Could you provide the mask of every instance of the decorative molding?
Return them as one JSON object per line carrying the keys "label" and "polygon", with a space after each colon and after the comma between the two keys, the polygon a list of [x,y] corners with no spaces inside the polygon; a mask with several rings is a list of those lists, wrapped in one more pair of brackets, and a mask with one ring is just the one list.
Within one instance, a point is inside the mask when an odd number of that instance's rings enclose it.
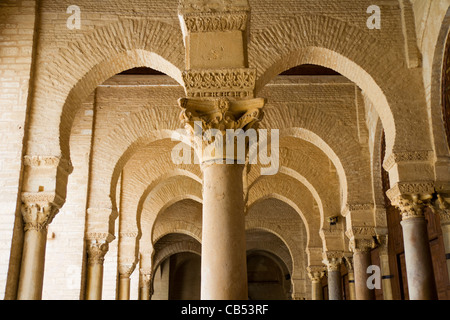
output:
{"label": "decorative molding", "polygon": [[24,165],[30,167],[34,168],[45,167],[54,168],[58,168],[64,172],[64,173],[69,174],[73,171],[73,167],[71,162],[58,156],[51,156],[29,155],[25,155],[23,159]]}
{"label": "decorative molding", "polygon": [[356,253],[357,252],[368,252],[376,247],[376,243],[374,239],[375,238],[351,238],[349,242],[349,248],[352,252]]}
{"label": "decorative molding", "polygon": [[363,204],[354,203],[352,204],[347,204],[343,210],[342,211],[341,215],[344,217],[346,217],[349,213],[357,211],[369,211],[373,210],[375,206],[371,203],[367,203]]}
{"label": "decorative molding", "polygon": [[232,31],[246,31],[249,18],[249,15],[247,11],[231,11],[227,12],[206,12],[186,13],[182,14],[186,30],[190,33],[219,32]]}
{"label": "decorative molding", "polygon": [[240,11],[244,10],[246,11],[250,10],[248,0],[232,0],[234,1],[212,0],[205,1],[203,0],[179,0],[178,10],[180,14],[190,13],[197,12],[227,12]]}
{"label": "decorative molding", "polygon": [[105,242],[109,243],[113,241],[115,238],[115,236],[109,233],[101,232],[87,232],[85,236],[86,241],[90,243],[101,242]]}
{"label": "decorative molding", "polygon": [[183,72],[182,76],[187,97],[192,98],[218,98],[222,97],[239,99],[248,98],[253,98],[256,79],[256,69],[250,68],[237,68],[235,69],[203,70],[190,70]]}
{"label": "decorative molding", "polygon": [[137,238],[138,234],[138,232],[136,231],[130,231],[128,232],[119,232],[119,238],[135,238],[133,239]]}
{"label": "decorative molding", "polygon": [[396,183],[393,187],[386,192],[387,197],[389,198],[394,206],[398,199],[404,195],[408,196],[415,195],[431,195],[435,192],[434,183],[427,181],[422,182],[400,182]]}
{"label": "decorative molding", "polygon": [[434,151],[406,151],[402,152],[394,152],[384,160],[383,167],[388,172],[395,164],[403,162],[420,162],[429,161],[433,160],[434,155]]}
{"label": "decorative molding", "polygon": [[348,229],[347,229],[345,233],[346,235],[349,239],[356,238],[370,238],[376,236],[375,227],[371,226],[353,226]]}

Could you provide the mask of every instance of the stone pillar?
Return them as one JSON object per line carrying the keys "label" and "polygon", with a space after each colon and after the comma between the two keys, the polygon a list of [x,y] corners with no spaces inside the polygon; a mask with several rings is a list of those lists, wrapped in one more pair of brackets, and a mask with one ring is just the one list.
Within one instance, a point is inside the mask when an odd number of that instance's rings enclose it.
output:
{"label": "stone pillar", "polygon": [[118,300],[130,300],[130,277],[135,269],[137,262],[136,249],[137,243],[138,231],[134,229],[134,224],[127,223],[121,218],[119,222],[119,227],[121,231],[119,233],[118,256],[118,271],[119,275],[118,292]]}
{"label": "stone pillar", "polygon": [[118,268],[119,274],[119,290],[118,299],[121,300],[129,300],[130,298],[130,277],[134,270],[136,265],[133,260],[133,262],[129,263],[120,263]]}
{"label": "stone pillar", "polygon": [[[179,99],[180,106],[183,110],[181,116],[184,125],[192,139],[203,173],[202,261],[201,272],[201,298],[208,300],[240,300],[248,298],[246,259],[245,220],[243,181],[245,159],[248,149],[246,144],[241,145],[246,150],[238,150],[239,142],[235,142],[235,136],[229,136],[228,128],[245,132],[253,127],[253,125],[261,120],[262,114],[261,110],[265,102],[263,99],[256,99],[237,101],[222,98],[211,100]],[[206,131],[203,136],[202,130]]]}
{"label": "stone pillar", "polygon": [[204,166],[203,171],[203,216],[202,239],[201,298],[208,300],[244,300],[248,298],[247,281],[246,254],[245,225],[242,179],[244,165],[213,164]]}
{"label": "stone pillar", "polygon": [[440,218],[440,222],[442,231],[445,253],[448,274],[448,278],[450,281],[450,192],[445,194],[437,194],[437,199],[432,207],[433,211],[438,213]]}
{"label": "stone pillar", "polygon": [[342,260],[342,258],[333,257],[323,261],[327,267],[328,278],[328,282],[329,300],[343,300],[343,294],[342,289],[340,268]]}
{"label": "stone pillar", "polygon": [[101,235],[101,234],[96,237],[89,237],[86,242],[88,259],[87,266],[86,289],[86,300],[102,300],[103,275],[103,266],[105,254],[107,253],[109,247],[109,243],[110,235]]}
{"label": "stone pillar", "polygon": [[184,136],[190,136],[203,172],[203,205],[201,298],[209,300],[239,300],[248,298],[247,285],[245,228],[244,220],[245,212],[243,177],[247,154],[246,141],[243,133],[238,137],[244,150],[234,143],[236,136],[229,136],[227,131],[246,133],[263,118],[262,109],[266,101],[254,98],[256,78],[256,70],[248,67],[247,45],[250,10],[248,0],[225,2],[221,0],[180,0],[178,12],[185,43],[186,70],[182,74],[187,99],[180,99],[179,104],[183,111],[180,117],[184,126],[190,132]]}
{"label": "stone pillar", "polygon": [[347,256],[346,256],[344,262],[345,260],[346,269],[347,267],[349,286],[349,300],[356,300],[355,282],[354,269],[353,261],[353,257]]}
{"label": "stone pillar", "polygon": [[355,283],[355,296],[356,300],[374,300],[375,298],[374,291],[370,289],[367,284],[368,274],[367,272],[368,268],[371,264],[371,250],[374,246],[374,242],[373,239],[359,239],[357,240],[353,240],[355,244],[351,245],[354,253],[353,256],[353,260]]}
{"label": "stone pillar", "polygon": [[21,210],[24,223],[24,239],[22,257],[17,298],[19,300],[40,300],[42,297],[45,257],[45,253],[47,237],[47,230],[49,225],[59,210],[59,205],[56,203],[62,203],[54,193],[22,193],[22,205]]}
{"label": "stone pillar", "polygon": [[151,297],[153,293],[152,280],[152,275],[150,271],[146,269],[140,269],[140,290],[139,299],[142,300],[151,300]]}
{"label": "stone pillar", "polygon": [[[412,194],[398,193],[396,189],[389,189],[388,195],[392,202],[400,211],[402,215],[402,219],[401,223],[403,232],[406,267],[410,300],[433,300],[437,299],[437,292],[436,288],[427,228],[427,222],[424,215],[424,210],[431,200],[434,189],[431,184],[431,193],[420,193]],[[393,195],[394,191],[398,194]]]}
{"label": "stone pillar", "polygon": [[312,300],[323,300],[323,294],[321,281],[325,274],[324,269],[323,267],[317,267],[308,267],[307,269],[308,275],[311,280],[311,285],[312,295],[311,293]]}
{"label": "stone pillar", "polygon": [[393,296],[391,278],[392,280],[393,276],[390,271],[389,261],[388,244],[388,235],[387,234],[383,235],[378,235],[377,240],[379,245],[378,250],[379,250],[380,264],[381,271],[382,277],[381,276],[383,296],[384,300],[393,300]]}

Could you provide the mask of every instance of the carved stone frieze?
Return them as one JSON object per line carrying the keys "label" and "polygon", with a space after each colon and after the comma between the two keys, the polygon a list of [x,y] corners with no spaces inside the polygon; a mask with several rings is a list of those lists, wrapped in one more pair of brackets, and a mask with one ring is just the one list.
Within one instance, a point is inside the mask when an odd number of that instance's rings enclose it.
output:
{"label": "carved stone frieze", "polygon": [[35,168],[43,167],[58,168],[64,173],[68,175],[73,171],[73,167],[70,161],[66,159],[62,159],[61,157],[57,156],[51,156],[29,155],[25,155],[23,159],[24,166]]}
{"label": "carved stone frieze", "polygon": [[210,0],[206,1],[202,0],[179,0],[178,10],[180,14],[200,12],[226,12],[247,11],[250,9],[249,5],[248,0]]}
{"label": "carved stone frieze", "polygon": [[224,97],[233,99],[242,98],[252,98],[254,95],[254,91],[256,79],[256,70],[251,68],[239,68],[235,69],[206,70],[190,70],[183,72],[183,79],[187,97],[192,98],[215,98]]}
{"label": "carved stone frieze", "polygon": [[391,154],[388,158],[386,158],[383,164],[383,168],[387,171],[389,171],[396,163],[405,162],[426,161],[430,161],[433,157],[433,152],[431,151],[407,151],[403,152],[395,152]]}
{"label": "carved stone frieze", "polygon": [[247,27],[249,16],[247,11],[231,11],[229,12],[213,12],[191,13],[184,14],[183,17],[186,29],[189,33],[210,32],[221,32],[238,30],[239,31],[245,31]]}
{"label": "carved stone frieze", "polygon": [[399,200],[403,195],[432,195],[435,191],[434,187],[434,183],[429,181],[422,182],[400,182],[396,184],[390,189],[386,193],[386,194],[393,204]]}
{"label": "carved stone frieze", "polygon": [[358,203],[355,203],[351,204],[347,204],[343,210],[342,211],[342,216],[346,217],[350,212],[361,211],[369,211],[374,209],[374,205],[371,203],[360,204]]}
{"label": "carved stone frieze", "polygon": [[354,238],[354,237],[350,239],[349,244],[349,249],[354,252],[367,252],[375,248],[376,247],[376,243],[374,238]]}

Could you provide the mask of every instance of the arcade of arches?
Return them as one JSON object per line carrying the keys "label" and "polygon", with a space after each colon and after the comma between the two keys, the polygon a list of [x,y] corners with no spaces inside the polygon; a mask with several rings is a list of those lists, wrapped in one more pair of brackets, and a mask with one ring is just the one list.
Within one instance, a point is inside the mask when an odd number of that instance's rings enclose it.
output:
{"label": "arcade of arches", "polygon": [[[351,300],[450,299],[450,0],[401,0],[379,1],[379,15],[366,9],[378,1],[355,0],[154,0],[100,1],[6,0],[0,2],[0,288],[3,299],[82,299],[159,300],[166,299]],[[243,162],[217,151],[198,161],[174,162],[174,150],[193,150],[192,157],[225,135],[225,129],[257,130],[259,138],[267,131],[266,150],[259,139],[259,155],[265,151],[272,161]],[[198,129],[216,129],[215,139],[194,137]],[[379,19],[382,28],[368,28],[369,19]],[[185,128],[182,142],[173,139],[173,133]],[[276,174],[262,174],[271,165],[277,166]]]}

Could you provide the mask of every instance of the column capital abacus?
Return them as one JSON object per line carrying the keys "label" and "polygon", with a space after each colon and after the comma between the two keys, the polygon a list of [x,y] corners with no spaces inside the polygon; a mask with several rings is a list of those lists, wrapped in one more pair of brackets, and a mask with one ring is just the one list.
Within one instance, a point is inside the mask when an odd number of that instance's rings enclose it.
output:
{"label": "column capital abacus", "polygon": [[42,231],[46,231],[49,225],[57,214],[64,201],[63,199],[53,192],[36,192],[38,193],[23,192],[21,195],[21,211],[24,224],[24,231],[33,230]]}

